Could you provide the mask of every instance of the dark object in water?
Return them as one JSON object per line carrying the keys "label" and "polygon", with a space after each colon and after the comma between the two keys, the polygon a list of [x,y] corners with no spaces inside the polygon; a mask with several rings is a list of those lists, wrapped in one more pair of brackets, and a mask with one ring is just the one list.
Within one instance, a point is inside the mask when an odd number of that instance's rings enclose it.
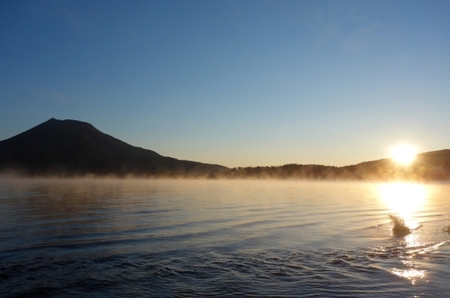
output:
{"label": "dark object in water", "polygon": [[392,230],[394,235],[397,236],[405,235],[411,233],[411,229],[406,225],[404,220],[401,216],[392,214],[389,214],[389,216],[392,222],[393,226]]}
{"label": "dark object in water", "polygon": [[449,233],[450,233],[450,224],[447,224],[444,228],[443,226],[443,231]]}

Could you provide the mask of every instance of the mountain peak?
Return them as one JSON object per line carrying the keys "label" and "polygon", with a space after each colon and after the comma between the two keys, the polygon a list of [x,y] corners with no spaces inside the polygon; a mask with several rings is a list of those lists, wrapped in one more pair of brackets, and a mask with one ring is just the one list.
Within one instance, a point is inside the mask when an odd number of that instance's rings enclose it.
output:
{"label": "mountain peak", "polygon": [[94,127],[94,126],[87,122],[80,121],[78,120],[66,119],[62,120],[54,118],[51,118],[45,122],[44,122],[40,125],[51,125],[56,126],[54,125],[63,126],[72,126],[77,127],[75,126],[84,127]]}
{"label": "mountain peak", "polygon": [[0,170],[10,170],[19,171],[29,175],[51,175],[64,174],[72,176],[90,174],[102,175],[177,176],[194,174],[205,175],[226,169],[225,167],[188,161],[183,161],[168,157],[164,157],[153,151],[133,146],[101,132],[89,123],[70,119],[62,120],[52,118],[47,121],[9,139],[0,142]]}

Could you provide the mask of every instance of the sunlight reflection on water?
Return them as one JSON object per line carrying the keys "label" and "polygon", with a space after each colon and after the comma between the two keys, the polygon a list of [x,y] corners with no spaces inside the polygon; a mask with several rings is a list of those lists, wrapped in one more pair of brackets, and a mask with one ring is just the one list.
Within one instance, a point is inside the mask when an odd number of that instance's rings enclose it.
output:
{"label": "sunlight reflection on water", "polygon": [[394,274],[400,277],[406,278],[406,279],[410,280],[413,285],[415,285],[417,279],[423,279],[426,275],[425,270],[420,270],[412,268],[410,269],[405,270],[401,270],[396,268],[394,268],[392,272]]}
{"label": "sunlight reflection on water", "polygon": [[407,183],[387,183],[379,185],[379,194],[381,199],[390,210],[389,213],[397,214],[402,217],[409,226],[417,225],[418,223],[414,221],[415,214],[423,208],[426,203],[428,195],[428,191],[425,185],[421,184]]}
{"label": "sunlight reflection on water", "polygon": [[[425,209],[430,192],[426,185],[411,183],[387,183],[378,185],[379,196],[381,200],[389,210],[389,214],[395,214],[405,221],[406,226],[413,230],[422,226],[416,219],[419,213]],[[391,272],[395,275],[410,281],[412,285],[416,285],[418,280],[424,280],[427,276],[427,270],[424,270],[414,257],[417,255],[422,255],[435,250],[446,241],[436,244],[428,241],[416,233],[404,235],[398,240],[399,247],[403,247],[405,250],[401,257],[402,261],[406,268],[401,269],[394,267]]]}

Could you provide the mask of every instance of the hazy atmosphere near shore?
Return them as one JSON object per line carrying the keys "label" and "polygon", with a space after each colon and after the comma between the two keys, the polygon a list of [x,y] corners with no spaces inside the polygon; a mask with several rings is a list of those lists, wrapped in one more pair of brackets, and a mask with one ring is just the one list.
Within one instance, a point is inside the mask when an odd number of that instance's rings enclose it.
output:
{"label": "hazy atmosphere near shore", "polygon": [[281,165],[291,163],[341,166],[388,157],[390,147],[403,142],[413,145],[420,152],[449,148],[450,74],[450,1],[103,1],[1,1],[0,6],[0,61],[0,141],[9,138],[51,118],[82,120],[128,143],[155,151],[165,156],[228,166]]}

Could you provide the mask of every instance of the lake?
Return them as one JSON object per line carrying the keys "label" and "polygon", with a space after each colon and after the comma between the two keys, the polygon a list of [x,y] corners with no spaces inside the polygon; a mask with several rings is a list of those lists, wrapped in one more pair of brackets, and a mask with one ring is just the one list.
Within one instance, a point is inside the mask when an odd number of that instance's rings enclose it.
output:
{"label": "lake", "polygon": [[[16,180],[4,178],[0,182],[0,291],[3,297],[160,297],[236,296],[255,297],[267,296],[288,297],[445,297],[450,291],[450,254],[449,235],[444,229],[450,222],[450,184],[279,181],[165,180],[102,180],[98,179],[50,180]],[[405,235],[394,235],[388,214],[398,214],[414,231]]]}

